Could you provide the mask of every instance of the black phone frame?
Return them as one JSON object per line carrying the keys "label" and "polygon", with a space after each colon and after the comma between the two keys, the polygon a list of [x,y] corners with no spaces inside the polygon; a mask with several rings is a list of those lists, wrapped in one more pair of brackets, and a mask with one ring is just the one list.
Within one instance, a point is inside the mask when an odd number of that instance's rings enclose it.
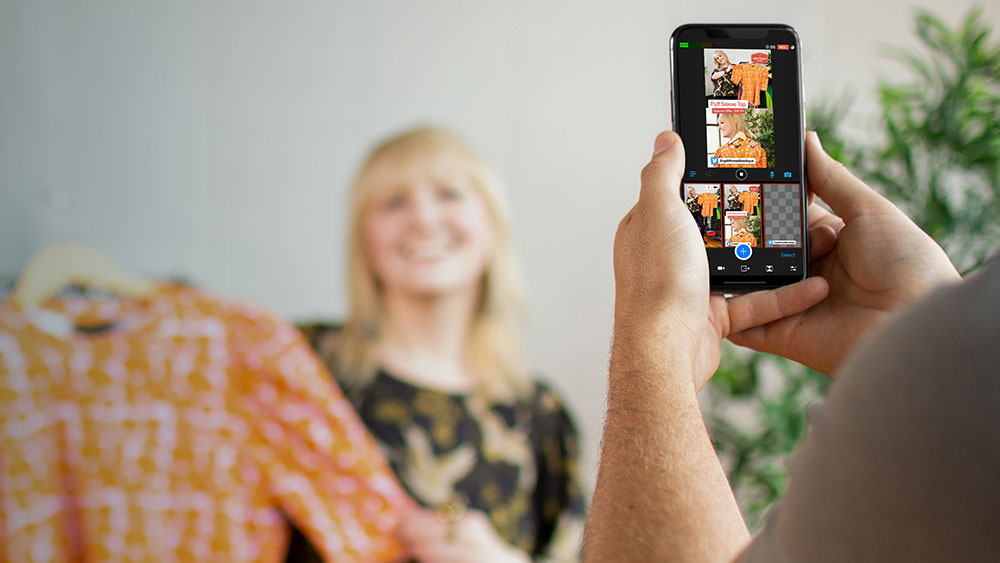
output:
{"label": "black phone frame", "polygon": [[[732,39],[759,39],[766,40],[772,31],[789,33],[794,39],[794,43],[797,47],[795,56],[797,68],[799,107],[799,173],[801,215],[803,219],[801,273],[797,275],[718,275],[710,271],[710,288],[713,293],[738,294],[756,291],[774,289],[802,281],[810,275],[810,258],[808,210],[808,183],[805,162],[805,117],[801,57],[801,41],[795,29],[788,24],[687,24],[677,27],[670,37],[669,50],[671,121],[673,129],[678,130],[677,111],[679,104],[677,86],[680,82],[675,56],[679,48],[680,36],[686,31],[693,29],[704,30],[706,36],[713,38]],[[684,198],[683,181],[679,187],[679,197]],[[764,34],[747,33],[762,30]],[[719,249],[706,248],[706,252]]]}

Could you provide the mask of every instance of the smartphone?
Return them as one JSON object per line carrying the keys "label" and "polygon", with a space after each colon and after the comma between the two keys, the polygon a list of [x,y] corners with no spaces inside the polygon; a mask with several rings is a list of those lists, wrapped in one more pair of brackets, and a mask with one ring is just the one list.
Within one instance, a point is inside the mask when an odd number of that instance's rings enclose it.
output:
{"label": "smartphone", "polygon": [[694,24],[677,27],[670,39],[671,111],[674,130],[682,137],[686,153],[686,167],[681,184],[681,195],[699,226],[707,251],[712,292],[741,293],[784,286],[804,279],[808,274],[807,186],[804,164],[805,120],[801,82],[800,41],[793,27],[779,24]]}

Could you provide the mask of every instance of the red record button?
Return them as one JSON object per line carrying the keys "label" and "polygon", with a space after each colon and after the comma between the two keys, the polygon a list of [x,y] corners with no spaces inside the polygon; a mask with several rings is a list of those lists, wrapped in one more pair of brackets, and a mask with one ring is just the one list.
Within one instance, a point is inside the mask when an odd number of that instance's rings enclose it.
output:
{"label": "red record button", "polygon": [[789,45],[787,44],[778,44],[777,47],[778,50],[789,50]]}

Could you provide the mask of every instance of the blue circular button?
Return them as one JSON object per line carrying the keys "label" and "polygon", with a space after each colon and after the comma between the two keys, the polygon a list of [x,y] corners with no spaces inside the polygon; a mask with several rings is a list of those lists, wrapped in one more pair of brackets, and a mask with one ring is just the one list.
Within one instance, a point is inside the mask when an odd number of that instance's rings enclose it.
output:
{"label": "blue circular button", "polygon": [[741,260],[746,260],[750,258],[752,254],[752,248],[749,244],[741,243],[736,246],[734,251],[737,258]]}

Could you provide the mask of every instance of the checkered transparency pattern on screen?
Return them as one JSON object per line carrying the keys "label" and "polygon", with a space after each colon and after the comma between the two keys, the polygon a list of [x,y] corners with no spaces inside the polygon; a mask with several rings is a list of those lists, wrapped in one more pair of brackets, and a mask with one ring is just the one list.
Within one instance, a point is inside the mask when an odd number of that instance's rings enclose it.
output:
{"label": "checkered transparency pattern on screen", "polygon": [[[765,247],[784,248],[802,247],[802,226],[800,192],[800,186],[796,184],[763,184],[764,210]],[[795,241],[793,242],[777,243],[775,241]]]}

